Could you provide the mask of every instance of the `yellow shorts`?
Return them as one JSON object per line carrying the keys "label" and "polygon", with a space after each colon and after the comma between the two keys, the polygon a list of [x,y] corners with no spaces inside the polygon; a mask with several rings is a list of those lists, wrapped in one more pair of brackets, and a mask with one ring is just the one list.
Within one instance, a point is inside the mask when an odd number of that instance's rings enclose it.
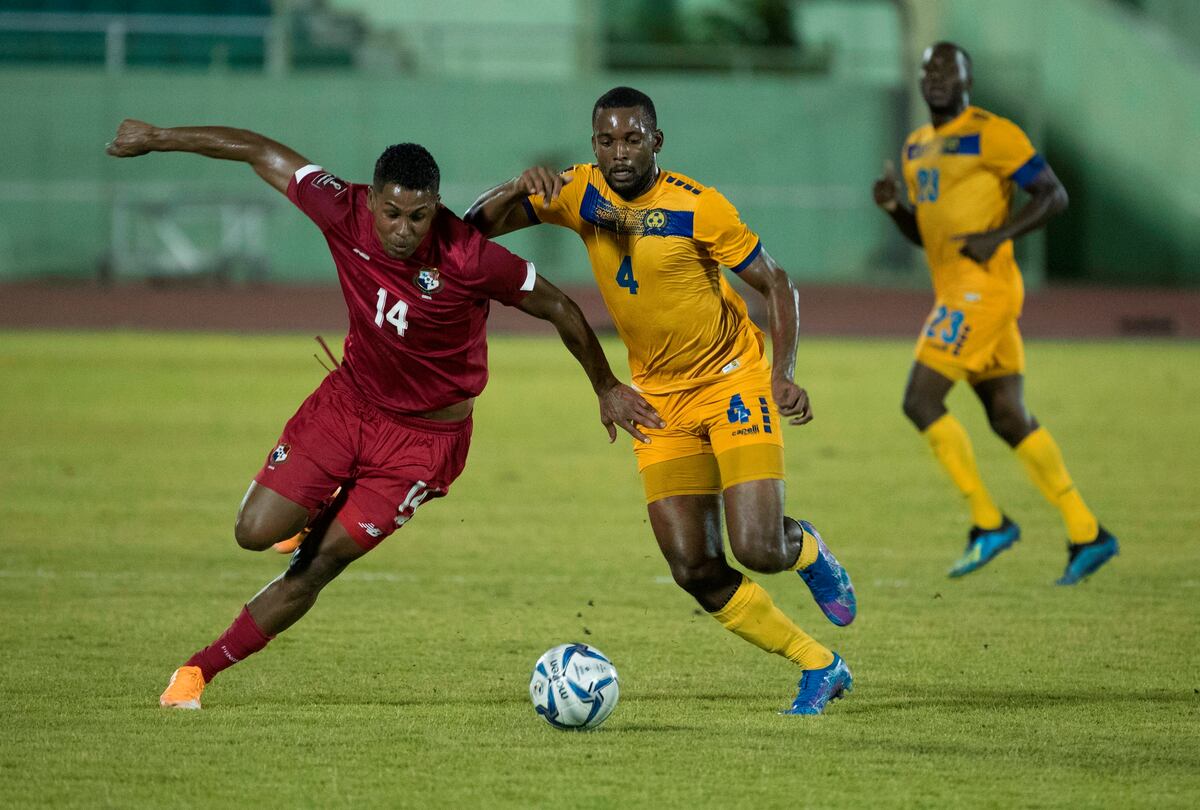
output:
{"label": "yellow shorts", "polygon": [[938,298],[917,342],[915,360],[952,380],[974,383],[998,377],[1024,373],[1025,361],[1023,344],[1018,328],[1019,304],[1014,307],[1010,298],[999,296],[987,301],[976,293],[952,293]]}
{"label": "yellow shorts", "polygon": [[753,480],[785,478],[781,417],[772,397],[769,369],[748,371],[705,386],[662,395],[642,394],[657,409],[667,426],[660,430],[642,428],[652,444],[633,443],[648,503],[675,495],[718,493],[731,486]]}

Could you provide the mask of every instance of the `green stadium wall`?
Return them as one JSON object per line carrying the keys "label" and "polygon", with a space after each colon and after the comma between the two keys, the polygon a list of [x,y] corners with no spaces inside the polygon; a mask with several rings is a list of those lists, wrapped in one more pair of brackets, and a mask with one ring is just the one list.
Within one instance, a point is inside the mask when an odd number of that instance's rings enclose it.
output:
{"label": "green stadium wall", "polygon": [[[242,165],[171,153],[119,161],[104,155],[104,146],[124,116],[164,125],[222,124],[259,130],[351,180],[368,181],[377,154],[389,143],[408,140],[428,145],[442,167],[444,200],[460,214],[479,192],[537,162],[557,166],[590,161],[590,106],[600,93],[617,83],[632,83],[654,96],[666,139],[660,164],[725,191],[779,262],[800,280],[920,282],[923,273],[870,202],[870,186],[883,156],[893,153],[901,135],[899,92],[895,89],[821,79],[625,76],[563,82],[444,81],[338,75],[275,77],[227,74],[129,73],[117,78],[84,71],[10,69],[0,72],[0,87],[6,102],[8,165],[0,182],[0,280],[45,276],[85,278],[95,275],[108,257],[114,198],[184,200],[225,196],[266,201],[271,280],[305,282],[333,279],[330,261],[317,229]],[[576,283],[591,278],[576,236],[561,229],[545,227],[507,237],[504,243],[530,257],[552,279]]]}
{"label": "green stadium wall", "polygon": [[[1186,42],[1186,32],[1200,26],[1200,3],[1188,3],[1193,26],[1179,35],[1150,18],[1104,0],[910,0],[914,50],[943,37],[960,43],[972,53],[975,65],[975,101],[1023,123],[1022,113],[1035,117],[1044,131],[1043,150],[1069,190],[1072,205],[1067,215],[1052,222],[1048,231],[1047,272],[1050,279],[1083,279],[1125,283],[1200,283],[1200,121],[1200,65],[1194,43]],[[1170,9],[1183,15],[1184,6],[1173,4]]]}

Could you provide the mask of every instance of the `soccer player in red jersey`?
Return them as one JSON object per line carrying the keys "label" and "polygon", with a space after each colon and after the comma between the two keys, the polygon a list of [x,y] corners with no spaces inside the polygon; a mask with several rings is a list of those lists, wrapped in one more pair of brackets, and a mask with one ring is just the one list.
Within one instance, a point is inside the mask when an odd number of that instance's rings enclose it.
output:
{"label": "soccer player in red jersey", "polygon": [[350,326],[341,363],[291,417],[243,499],[234,530],[241,547],[260,552],[310,526],[311,530],[285,572],[256,594],[222,635],[176,670],[159,702],[164,706],[199,709],[202,689],[218,673],[259,650],[308,611],[325,585],[411,518],[422,502],[445,495],[464,467],[471,435],[473,402],[487,381],[485,322],[492,299],[553,323],[564,343],[582,365],[598,397],[601,420],[613,441],[618,426],[645,441],[638,425],[661,426],[661,419],[641,396],[615,378],[595,336],[575,303],[536,273],[532,264],[490,241],[440,204],[438,164],[424,147],[410,143],[391,146],[377,160],[372,185],[348,183],[281,144],[251,131],[221,127],[158,128],[141,121],[125,120],[106,150],[115,158],[174,151],[248,163],[261,178],[285,195],[321,228],[332,254],[348,309]]}

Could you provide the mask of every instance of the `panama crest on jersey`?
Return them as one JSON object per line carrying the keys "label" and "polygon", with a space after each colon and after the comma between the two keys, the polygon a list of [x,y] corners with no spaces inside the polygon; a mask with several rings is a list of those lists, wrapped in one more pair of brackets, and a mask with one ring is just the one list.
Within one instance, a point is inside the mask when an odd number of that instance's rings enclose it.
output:
{"label": "panama crest on jersey", "polygon": [[422,267],[413,278],[413,282],[424,294],[431,294],[440,290],[442,286],[438,269],[431,267]]}

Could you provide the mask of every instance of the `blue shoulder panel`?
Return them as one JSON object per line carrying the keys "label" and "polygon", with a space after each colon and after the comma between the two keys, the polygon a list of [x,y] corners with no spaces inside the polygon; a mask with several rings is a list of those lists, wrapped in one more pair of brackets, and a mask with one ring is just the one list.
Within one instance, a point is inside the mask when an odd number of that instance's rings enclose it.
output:
{"label": "blue shoulder panel", "polygon": [[609,231],[642,236],[680,237],[694,238],[694,212],[658,208],[646,209],[637,209],[618,206],[603,197],[594,185],[589,184],[584,193],[579,212],[583,220]]}
{"label": "blue shoulder panel", "polygon": [[749,254],[740,262],[735,266],[729,269],[736,273],[739,273],[749,266],[759,254],[763,248],[760,239]]}
{"label": "blue shoulder panel", "polygon": [[946,138],[943,142],[941,154],[979,155],[981,146],[980,135],[978,132],[973,134]]}
{"label": "blue shoulder panel", "polygon": [[1037,177],[1046,165],[1044,158],[1040,154],[1036,154],[1011,175],[1011,179],[1024,189],[1028,187]]}

